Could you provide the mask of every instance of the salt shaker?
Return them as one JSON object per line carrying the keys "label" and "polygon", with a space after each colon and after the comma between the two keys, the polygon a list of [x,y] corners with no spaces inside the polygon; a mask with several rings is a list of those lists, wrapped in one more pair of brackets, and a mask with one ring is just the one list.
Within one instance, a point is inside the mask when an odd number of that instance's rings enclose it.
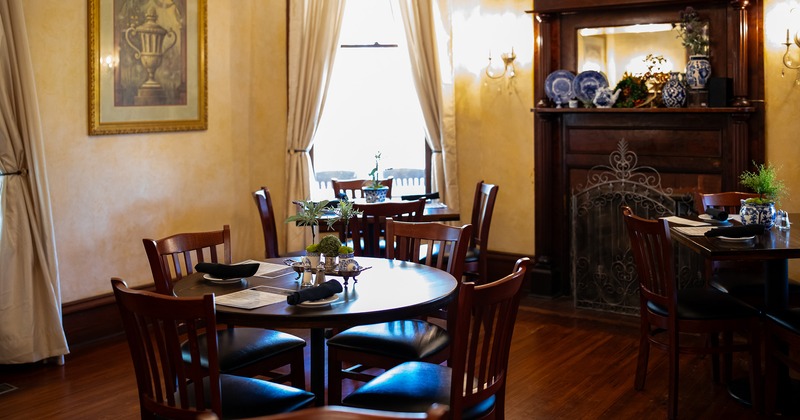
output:
{"label": "salt shaker", "polygon": [[776,216],[775,224],[779,230],[790,230],[790,223],[789,219],[788,214],[785,210],[778,210]]}
{"label": "salt shaker", "polygon": [[301,287],[309,287],[314,285],[313,280],[310,261],[308,259],[304,259],[304,269],[303,276],[301,284]]}
{"label": "salt shaker", "polygon": [[324,258],[320,258],[320,261],[317,267],[315,282],[315,285],[320,285],[324,283],[326,281],[325,276],[325,265],[323,259]]}

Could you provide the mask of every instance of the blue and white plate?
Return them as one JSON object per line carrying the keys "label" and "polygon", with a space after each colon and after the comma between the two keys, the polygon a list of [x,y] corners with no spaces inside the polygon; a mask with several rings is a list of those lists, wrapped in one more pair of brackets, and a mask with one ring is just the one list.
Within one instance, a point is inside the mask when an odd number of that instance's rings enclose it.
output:
{"label": "blue and white plate", "polygon": [[566,104],[575,97],[575,93],[573,89],[573,81],[575,76],[572,72],[565,70],[556,70],[548,75],[545,81],[545,93],[551,100],[559,106],[562,104]]}
{"label": "blue and white plate", "polygon": [[604,74],[600,72],[592,70],[588,70],[580,73],[576,76],[572,82],[572,87],[576,97],[581,101],[585,103],[592,103],[594,99],[597,90],[609,86],[608,80]]}

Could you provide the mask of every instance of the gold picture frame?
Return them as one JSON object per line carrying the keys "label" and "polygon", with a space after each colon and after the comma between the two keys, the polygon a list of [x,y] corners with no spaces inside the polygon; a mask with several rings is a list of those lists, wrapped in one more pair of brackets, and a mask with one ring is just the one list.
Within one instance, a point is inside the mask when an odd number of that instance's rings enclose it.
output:
{"label": "gold picture frame", "polygon": [[89,52],[88,68],[89,80],[89,135],[125,134],[201,130],[207,130],[207,60],[206,53],[207,39],[206,0],[89,0],[88,14],[89,24],[88,44]]}

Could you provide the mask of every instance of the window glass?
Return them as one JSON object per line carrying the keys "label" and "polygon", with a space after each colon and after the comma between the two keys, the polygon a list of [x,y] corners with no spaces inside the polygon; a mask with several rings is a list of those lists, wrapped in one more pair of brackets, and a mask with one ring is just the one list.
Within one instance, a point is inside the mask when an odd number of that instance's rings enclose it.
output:
{"label": "window glass", "polygon": [[[381,153],[379,174],[382,179],[384,170],[404,168],[425,169],[425,139],[422,116],[412,77],[402,24],[399,12],[391,8],[389,1],[362,0],[349,0],[346,5],[340,42],[323,113],[314,141],[314,166],[318,182],[312,182],[315,198],[330,198],[334,196],[327,180],[332,172],[348,171],[354,173],[356,178],[367,178],[375,163],[374,155]],[[405,187],[403,182],[394,182],[392,194],[397,197],[404,194],[425,192],[425,185],[417,182]]]}

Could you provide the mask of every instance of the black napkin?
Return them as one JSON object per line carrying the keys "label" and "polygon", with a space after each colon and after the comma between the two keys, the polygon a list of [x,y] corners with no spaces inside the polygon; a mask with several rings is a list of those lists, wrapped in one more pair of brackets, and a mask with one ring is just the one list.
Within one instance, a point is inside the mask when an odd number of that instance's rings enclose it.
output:
{"label": "black napkin", "polygon": [[725,211],[721,209],[717,209],[712,207],[708,207],[705,212],[713,218],[720,221],[727,221],[728,217],[728,213]]}
{"label": "black napkin", "polygon": [[752,225],[715,228],[710,230],[705,233],[705,237],[713,237],[722,236],[734,238],[738,238],[747,237],[755,235],[760,235],[765,232],[764,225],[758,224],[754,224]]}
{"label": "black napkin", "polygon": [[423,198],[427,200],[434,199],[439,199],[440,197],[439,192],[435,192],[433,193],[427,194],[405,195],[401,196],[401,200],[410,200],[408,201],[418,200]]}
{"label": "black napkin", "polygon": [[220,279],[243,278],[252,276],[259,270],[259,263],[254,263],[231,265],[226,264],[201,262],[201,263],[196,264],[195,269],[199,272],[205,273]]}
{"label": "black napkin", "polygon": [[307,301],[312,301],[327,298],[343,290],[342,285],[336,280],[328,280],[321,285],[301,290],[293,293],[287,296],[287,303],[290,305],[295,305]]}

